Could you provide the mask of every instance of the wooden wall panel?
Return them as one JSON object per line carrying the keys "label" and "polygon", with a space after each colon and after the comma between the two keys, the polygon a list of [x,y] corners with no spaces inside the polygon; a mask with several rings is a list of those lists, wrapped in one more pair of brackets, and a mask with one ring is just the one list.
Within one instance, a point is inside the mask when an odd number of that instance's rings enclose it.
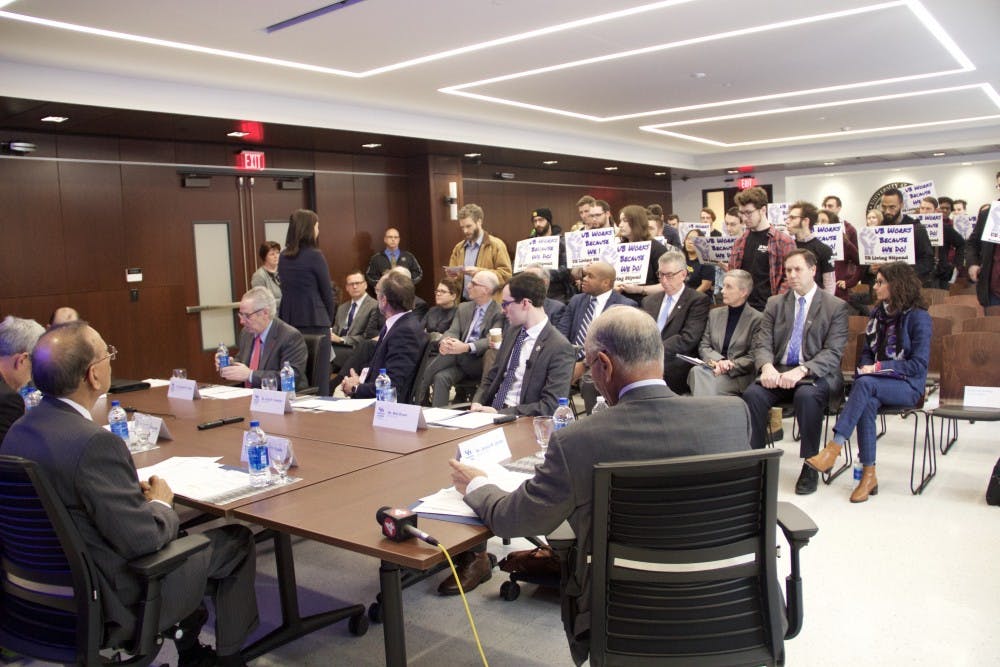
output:
{"label": "wooden wall panel", "polygon": [[63,228],[62,233],[66,248],[66,278],[73,291],[122,289],[125,285],[125,271],[132,261],[125,246],[121,196],[121,171],[119,165],[60,162],[59,167],[59,181]]}

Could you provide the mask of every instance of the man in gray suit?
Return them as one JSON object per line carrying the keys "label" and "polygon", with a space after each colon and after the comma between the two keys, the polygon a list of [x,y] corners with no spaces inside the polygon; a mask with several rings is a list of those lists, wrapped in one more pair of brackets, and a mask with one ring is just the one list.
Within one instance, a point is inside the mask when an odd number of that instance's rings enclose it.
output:
{"label": "man in gray suit", "polygon": [[[750,410],[753,432],[751,443],[755,449],[763,448],[768,409],[780,402],[792,402],[801,433],[800,457],[805,459],[818,454],[825,411],[830,394],[842,390],[841,360],[848,336],[848,310],[846,302],[819,288],[815,281],[817,259],[810,250],[796,249],[787,254],[784,265],[789,291],[768,299],[759,330],[753,345],[753,354],[759,377],[742,395]],[[818,472],[804,463],[795,488],[796,493],[802,495],[816,492]]]}
{"label": "man in gray suit", "polygon": [[[71,516],[99,573],[98,581],[107,636],[112,640],[126,638],[136,623],[134,607],[142,592],[139,580],[127,567],[128,561],[159,550],[176,538],[180,520],[172,507],[173,495],[166,481],[155,476],[144,482],[139,481],[130,453],[122,440],[94,422],[90,410],[110,386],[111,362],[118,352],[85,322],[77,321],[48,330],[39,340],[32,354],[34,384],[44,393],[43,401],[10,429],[0,449],[3,454],[20,456],[37,462]],[[163,584],[160,621],[162,630],[179,621],[188,630],[178,642],[179,665],[243,665],[239,652],[258,619],[254,587],[255,549],[252,531],[241,525],[229,525],[204,532],[211,542],[207,549],[191,556],[180,568],[167,576]],[[216,614],[216,653],[198,644],[198,633],[208,614],[199,607],[211,580]]]}
{"label": "man in gray suit", "polygon": [[347,274],[345,281],[346,293],[350,299],[338,306],[333,327],[330,334],[333,356],[331,364],[333,372],[340,371],[358,343],[366,339],[365,335],[371,317],[377,310],[377,301],[366,293],[366,278],[359,270]]}
{"label": "man in gray suit", "polygon": [[460,304],[450,327],[438,345],[440,354],[426,366],[417,391],[416,400],[419,405],[425,400],[429,386],[433,386],[432,406],[437,407],[448,406],[451,389],[459,382],[465,379],[481,381],[483,372],[483,355],[489,346],[489,329],[503,327],[503,312],[493,298],[499,287],[499,279],[493,271],[485,270],[474,274],[467,291],[470,300]]}
{"label": "man in gray suit", "polygon": [[726,308],[716,308],[710,311],[707,325],[699,346],[699,358],[707,364],[693,366],[688,375],[688,382],[693,396],[740,395],[754,378],[755,372],[751,347],[761,321],[761,313],[746,303],[753,286],[752,275],[741,269],[735,269],[726,273],[723,281],[722,296]]}
{"label": "man in gray suit", "polygon": [[662,378],[663,348],[656,322],[638,309],[616,308],[599,315],[590,328],[584,348],[595,385],[613,408],[553,433],[543,462],[533,476],[512,493],[503,492],[475,467],[451,460],[453,482],[468,504],[497,536],[507,537],[549,534],[566,519],[575,533],[575,549],[566,554],[567,574],[562,591],[564,624],[574,661],[579,665],[587,658],[590,615],[590,580],[588,559],[592,551],[591,534],[593,494],[593,465],[603,462],[633,461],[747,450],[750,430],[747,412],[739,399],[730,397],[680,398],[669,390]]}
{"label": "man in gray suit", "polygon": [[308,386],[306,372],[307,350],[302,333],[276,317],[275,299],[269,290],[263,287],[254,287],[244,294],[239,307],[239,317],[243,326],[239,340],[239,351],[226,367],[218,368],[218,354],[215,365],[224,379],[243,383],[248,387],[260,388],[263,377],[272,377],[279,381],[280,371],[285,361],[289,362],[296,375],[296,389],[301,390]]}

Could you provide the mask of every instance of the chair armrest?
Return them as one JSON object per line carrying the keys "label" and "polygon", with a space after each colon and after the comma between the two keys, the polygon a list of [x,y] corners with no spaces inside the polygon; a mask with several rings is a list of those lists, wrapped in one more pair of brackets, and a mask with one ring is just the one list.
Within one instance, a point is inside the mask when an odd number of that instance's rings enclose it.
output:
{"label": "chair armrest", "polygon": [[463,403],[448,405],[448,409],[455,410],[470,410],[472,403],[470,402],[468,403]]}
{"label": "chair armrest", "polygon": [[203,535],[195,534],[173,540],[159,551],[134,559],[128,563],[129,569],[144,578],[151,579],[163,576],[176,569],[192,555],[208,547],[210,542],[209,538]]}
{"label": "chair armrest", "polygon": [[314,386],[312,387],[308,387],[301,390],[297,390],[296,393],[297,396],[306,395],[314,395],[318,394],[318,387]]}
{"label": "chair armrest", "polygon": [[777,502],[776,517],[778,525],[789,542],[800,542],[804,546],[818,531],[818,527],[807,514],[796,506],[788,502]]}

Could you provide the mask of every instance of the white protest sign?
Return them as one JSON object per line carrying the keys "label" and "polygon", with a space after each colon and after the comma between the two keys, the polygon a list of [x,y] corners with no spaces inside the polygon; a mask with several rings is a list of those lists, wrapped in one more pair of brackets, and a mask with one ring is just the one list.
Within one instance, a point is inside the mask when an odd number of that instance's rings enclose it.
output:
{"label": "white protest sign", "polygon": [[701,232],[703,236],[708,237],[711,231],[711,224],[699,222],[680,222],[677,228],[682,245],[688,234],[693,229],[697,229]]}
{"label": "white protest sign", "polygon": [[251,412],[259,412],[280,415],[292,411],[289,393],[278,390],[253,389],[250,408]]}
{"label": "white protest sign", "polygon": [[711,237],[707,238],[710,251],[710,260],[723,263],[728,265],[732,253],[732,249],[738,237],[727,237],[723,236]]}
{"label": "white protest sign", "polygon": [[188,379],[171,378],[167,398],[176,398],[184,400],[192,400],[200,397],[196,381]]}
{"label": "white protest sign", "polygon": [[913,215],[925,227],[931,242],[932,246],[939,246],[943,245],[943,215],[939,213],[918,214]]}
{"label": "white protest sign", "polygon": [[787,228],[786,221],[790,203],[772,203],[767,205],[767,217],[770,224],[780,231],[785,232]]}
{"label": "white protest sign", "polygon": [[934,181],[926,181],[928,182],[918,183],[901,188],[904,198],[902,205],[904,210],[915,210],[919,209],[921,201],[926,197],[935,197]]}
{"label": "white protest sign", "polygon": [[458,444],[458,459],[464,462],[485,462],[496,463],[511,458],[511,454],[505,434],[504,429],[496,429],[464,441]]}
{"label": "white protest sign", "polygon": [[859,255],[861,264],[882,264],[895,261],[902,261],[912,265],[915,261],[914,229],[912,225],[888,225],[890,226],[866,227],[858,230],[859,244]]}
{"label": "white protest sign", "polygon": [[1000,243],[1000,201],[994,201],[989,211],[982,234],[981,241],[988,242],[996,244]]}
{"label": "white protest sign", "polygon": [[571,268],[585,265],[595,261],[604,261],[614,265],[617,255],[617,238],[615,229],[609,227],[575,232],[568,232],[564,234],[566,248],[567,266]]}
{"label": "white protest sign", "polygon": [[843,242],[844,228],[842,224],[834,224],[832,225],[816,225],[813,229],[814,234],[818,239],[831,248],[833,252],[832,261],[840,261],[844,259],[844,247]]}
{"label": "white protest sign", "polygon": [[372,426],[412,432],[427,428],[421,406],[392,402],[376,401]]}
{"label": "white protest sign", "polygon": [[616,281],[625,284],[646,284],[651,250],[651,240],[631,243],[623,243],[618,246],[617,260],[615,264],[616,272]]}
{"label": "white protest sign", "polygon": [[955,230],[961,235],[963,239],[968,239],[974,228],[976,220],[976,216],[970,214],[961,213],[952,215],[952,219]]}
{"label": "white protest sign", "polygon": [[524,270],[528,265],[537,263],[548,269],[559,269],[559,252],[560,236],[547,236],[543,237],[534,237],[517,241],[513,269],[514,274]]}

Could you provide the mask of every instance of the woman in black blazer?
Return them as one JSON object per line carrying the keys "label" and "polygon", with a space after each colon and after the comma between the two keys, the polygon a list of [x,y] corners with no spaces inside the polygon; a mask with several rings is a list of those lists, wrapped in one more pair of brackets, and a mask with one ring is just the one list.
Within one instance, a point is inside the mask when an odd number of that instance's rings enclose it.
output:
{"label": "woman in black blazer", "polygon": [[285,245],[278,264],[278,273],[282,288],[282,298],[279,311],[279,318],[305,334],[327,335],[335,317],[335,306],[327,262],[316,244],[319,232],[318,215],[310,210],[299,209],[290,216]]}

